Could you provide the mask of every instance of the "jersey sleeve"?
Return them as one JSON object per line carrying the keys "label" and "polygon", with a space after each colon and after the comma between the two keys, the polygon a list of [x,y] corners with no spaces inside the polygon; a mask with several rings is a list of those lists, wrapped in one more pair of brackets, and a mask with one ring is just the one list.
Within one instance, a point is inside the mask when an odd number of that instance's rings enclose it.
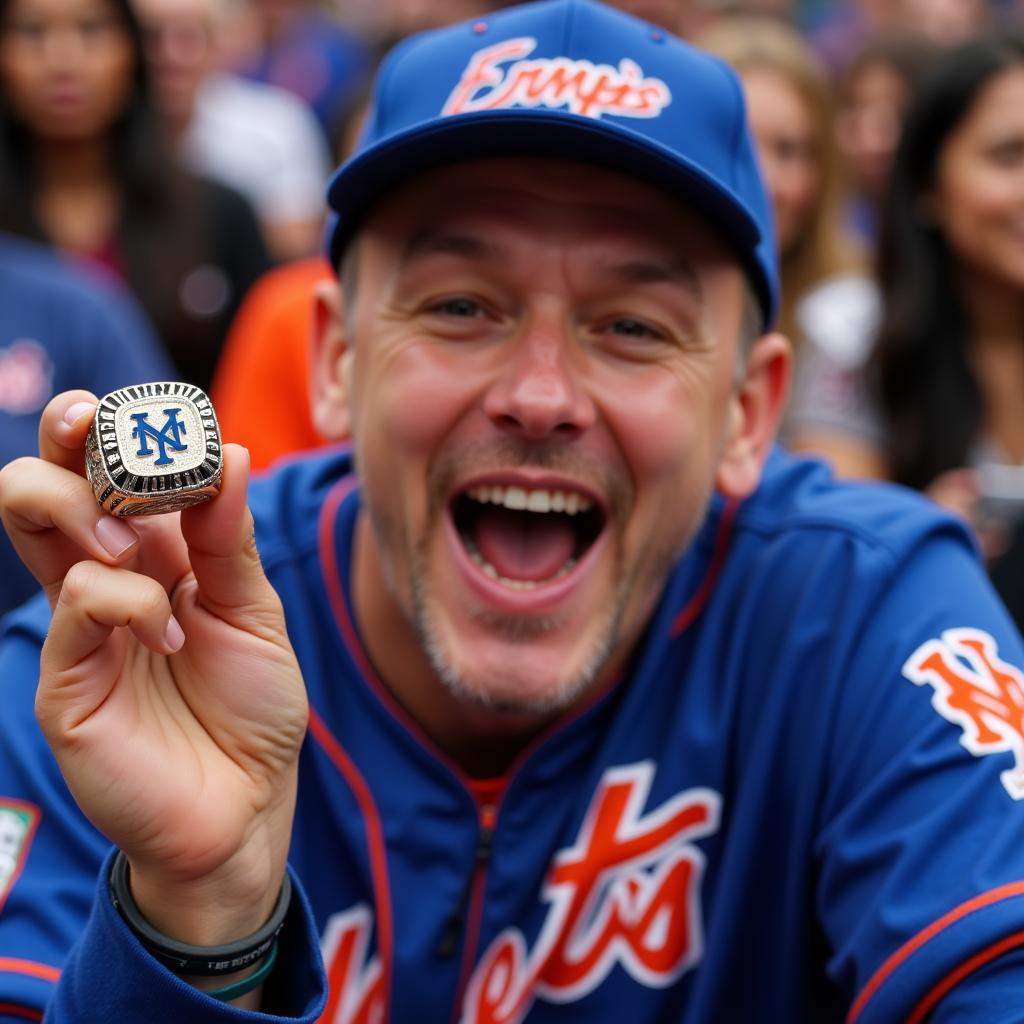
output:
{"label": "jersey sleeve", "polygon": [[113,856],[112,851],[101,867],[93,907],[79,941],[72,948],[45,1018],[49,1024],[108,1024],[112,1021],[146,1024],[229,1024],[247,1022],[262,1024],[315,1024],[326,1003],[326,981],[311,910],[293,873],[293,899],[279,942],[278,962],[264,989],[264,1012],[246,1011],[216,1000],[177,977],[147,953],[124,922],[110,899],[107,881]]}
{"label": "jersey sleeve", "polygon": [[34,717],[34,696],[39,670],[39,654],[48,619],[46,602],[37,598],[5,620],[0,642],[0,1004],[0,1023],[48,1020],[49,1024],[169,1024],[244,1021],[315,1021],[326,999],[326,984],[313,918],[299,881],[293,878],[295,895],[281,940],[278,962],[265,990],[270,1013],[246,1012],[213,999],[185,983],[148,954],[121,919],[110,898],[107,882],[113,852],[108,841],[89,824],[71,797]]}
{"label": "jersey sleeve", "polygon": [[[1024,677],[1021,639],[965,544],[949,532],[930,535],[892,574],[884,593],[866,612],[858,639],[843,674],[815,854],[817,910],[830,951],[827,972],[850,999],[849,1024],[922,1021],[959,987],[958,1000],[972,987],[1005,984],[1005,974],[975,975],[977,970],[1010,954],[1018,964],[1024,941]],[[1019,990],[1024,976],[1013,969]]]}
{"label": "jersey sleeve", "polygon": [[77,811],[35,719],[33,707],[41,643],[49,614],[44,600],[37,599],[8,618],[0,642],[0,895],[0,1019],[38,1020],[54,990],[68,949],[76,939],[89,912],[96,873],[108,844]]}

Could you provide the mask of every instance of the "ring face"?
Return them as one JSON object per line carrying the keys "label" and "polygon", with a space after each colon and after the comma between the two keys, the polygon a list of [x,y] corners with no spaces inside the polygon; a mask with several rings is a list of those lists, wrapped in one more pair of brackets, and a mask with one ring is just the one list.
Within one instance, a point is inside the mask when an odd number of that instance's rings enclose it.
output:
{"label": "ring face", "polygon": [[212,498],[219,492],[222,467],[220,431],[210,398],[199,388],[185,383],[159,382],[122,388],[101,398],[86,441],[86,471],[98,501],[107,513],[122,517],[174,511]]}

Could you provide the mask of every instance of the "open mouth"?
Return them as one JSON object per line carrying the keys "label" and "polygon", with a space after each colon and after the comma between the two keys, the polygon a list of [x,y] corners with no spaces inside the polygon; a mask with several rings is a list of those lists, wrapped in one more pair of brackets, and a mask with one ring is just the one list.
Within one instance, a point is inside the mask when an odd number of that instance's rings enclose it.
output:
{"label": "open mouth", "polygon": [[473,562],[489,577],[513,589],[532,589],[563,577],[572,570],[602,532],[606,518],[604,512],[592,498],[578,491],[503,485],[478,485],[461,492],[452,503],[452,518],[460,539]]}

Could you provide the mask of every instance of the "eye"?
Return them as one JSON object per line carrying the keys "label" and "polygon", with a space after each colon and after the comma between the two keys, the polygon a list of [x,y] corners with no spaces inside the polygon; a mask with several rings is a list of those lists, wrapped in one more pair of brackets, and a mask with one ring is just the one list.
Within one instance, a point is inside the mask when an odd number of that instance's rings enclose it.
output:
{"label": "eye", "polygon": [[607,327],[610,332],[620,336],[635,338],[660,340],[664,337],[662,333],[641,320],[628,317],[621,317],[611,322]]}
{"label": "eye", "polygon": [[790,164],[811,164],[814,160],[814,153],[812,147],[807,143],[797,139],[777,139],[774,145],[774,151],[778,160]]}
{"label": "eye", "polygon": [[483,315],[483,309],[479,303],[469,298],[461,296],[445,299],[433,305],[431,311],[457,318],[474,318]]}
{"label": "eye", "polygon": [[1014,167],[1020,164],[1024,158],[1024,139],[1009,139],[992,147],[989,152],[991,157],[996,164],[1005,167]]}
{"label": "eye", "polygon": [[93,16],[91,17],[83,18],[79,25],[79,31],[84,38],[97,37],[115,31],[117,24],[114,19],[106,16]]}
{"label": "eye", "polygon": [[4,26],[4,32],[18,41],[29,42],[39,41],[44,37],[46,30],[43,24],[37,21],[15,21],[11,22]]}

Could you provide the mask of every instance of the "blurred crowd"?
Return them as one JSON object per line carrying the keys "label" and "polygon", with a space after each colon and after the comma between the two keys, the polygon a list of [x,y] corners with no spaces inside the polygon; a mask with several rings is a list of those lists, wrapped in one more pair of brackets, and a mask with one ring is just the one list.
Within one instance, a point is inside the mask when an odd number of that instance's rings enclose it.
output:
{"label": "blurred crowd", "polygon": [[[450,21],[480,18],[504,4],[471,0],[0,0],[0,463],[34,451],[37,416],[52,394],[73,387],[100,393],[147,379],[182,379],[211,390],[226,438],[248,445],[257,466],[320,443],[307,412],[311,295],[331,271],[320,253],[329,172],[352,149],[367,109],[369,80],[382,54],[406,35]],[[780,328],[794,343],[796,369],[783,435],[785,445],[827,458],[840,475],[887,478],[924,492],[970,523],[995,584],[1020,624],[1024,614],[1024,26],[1013,0],[617,0],[618,5],[715,53],[738,70],[775,210],[783,293]],[[31,586],[0,534],[0,613],[26,596]]]}

